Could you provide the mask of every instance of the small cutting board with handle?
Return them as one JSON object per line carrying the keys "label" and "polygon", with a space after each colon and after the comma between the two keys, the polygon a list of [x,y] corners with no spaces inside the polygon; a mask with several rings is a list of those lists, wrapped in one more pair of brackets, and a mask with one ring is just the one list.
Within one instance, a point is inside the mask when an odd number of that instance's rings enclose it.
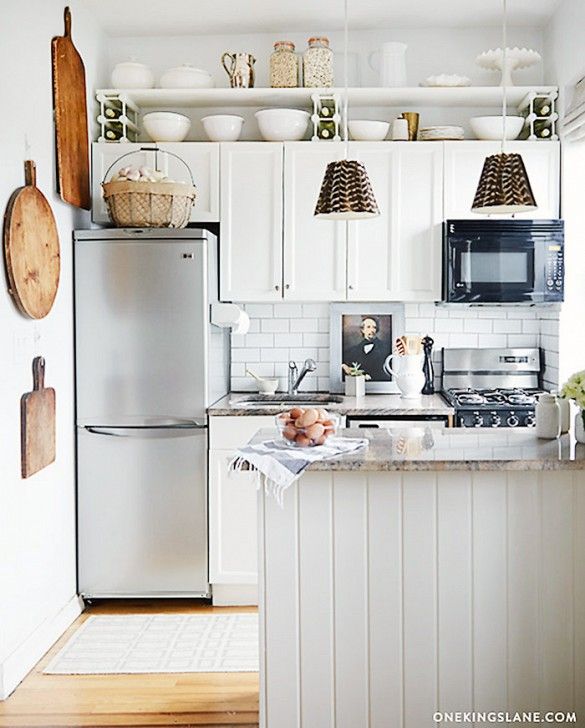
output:
{"label": "small cutting board with handle", "polygon": [[68,6],[64,12],[64,35],[52,39],[53,94],[56,136],[58,190],[63,200],[75,206],[89,210],[91,206],[89,172],[89,147],[85,71],[83,61],[73,43],[71,35],[71,14]]}
{"label": "small cutting board with handle", "polygon": [[21,399],[21,473],[23,478],[27,478],[52,463],[56,458],[55,416],[56,395],[54,388],[44,388],[45,366],[45,361],[43,357],[35,357],[32,364],[33,376],[33,391],[25,393]]}

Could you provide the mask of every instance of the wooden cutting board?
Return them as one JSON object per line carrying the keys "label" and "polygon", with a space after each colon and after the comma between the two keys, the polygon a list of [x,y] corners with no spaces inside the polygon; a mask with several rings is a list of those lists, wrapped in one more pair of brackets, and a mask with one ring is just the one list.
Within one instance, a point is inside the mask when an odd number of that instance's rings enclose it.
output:
{"label": "wooden cutting board", "polygon": [[17,306],[22,313],[36,319],[44,318],[51,309],[57,293],[60,274],[60,251],[57,227],[50,205],[42,193],[36,186],[36,168],[33,160],[26,160],[25,165],[25,186],[18,188],[10,198],[4,218],[4,253],[9,290]]}
{"label": "wooden cutting board", "polygon": [[56,135],[57,167],[57,178],[58,190],[63,200],[73,205],[89,210],[91,206],[90,186],[88,127],[85,74],[84,64],[72,41],[71,34],[71,14],[68,6],[64,12],[65,35],[52,38],[53,95]]}
{"label": "wooden cutting board", "polygon": [[35,357],[32,364],[33,374],[33,391],[24,394],[21,399],[21,472],[22,478],[27,478],[52,463],[56,456],[55,413],[56,396],[53,388],[44,388],[45,366],[45,361],[43,357]]}

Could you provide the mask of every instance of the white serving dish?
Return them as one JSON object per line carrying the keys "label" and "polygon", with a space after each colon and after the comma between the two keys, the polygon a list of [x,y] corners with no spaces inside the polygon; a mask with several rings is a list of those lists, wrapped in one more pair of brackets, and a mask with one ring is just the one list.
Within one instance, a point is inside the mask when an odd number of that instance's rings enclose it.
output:
{"label": "white serving dish", "polygon": [[[470,126],[477,139],[484,140],[501,140],[503,133],[503,116],[482,116],[470,118]],[[524,125],[525,117],[515,116],[506,116],[506,140],[513,140],[518,137]]]}
{"label": "white serving dish", "polygon": [[269,141],[301,141],[305,135],[311,114],[305,111],[296,109],[265,109],[255,113],[261,134],[264,140]]}
{"label": "white serving dish", "polygon": [[189,64],[183,64],[183,65],[169,69],[162,74],[160,81],[160,87],[170,89],[183,89],[212,88],[214,84],[212,76],[206,71],[195,67]]}
{"label": "white serving dish", "polygon": [[154,75],[149,67],[144,64],[132,60],[121,62],[116,65],[112,71],[111,78],[112,86],[117,89],[145,89],[154,87]]}
{"label": "white serving dish", "polygon": [[211,141],[222,142],[237,141],[241,133],[244,122],[244,118],[236,115],[212,115],[201,118],[201,120],[206,134]]}
{"label": "white serving dish", "polygon": [[352,139],[363,141],[381,141],[385,139],[388,133],[390,126],[389,122],[369,120],[352,120],[348,122],[348,129]]}
{"label": "white serving dish", "polygon": [[151,139],[156,142],[181,142],[186,138],[191,126],[191,120],[184,115],[172,112],[152,112],[143,116],[143,125],[145,130]]}
{"label": "white serving dish", "polygon": [[418,85],[422,87],[466,87],[471,85],[471,81],[468,77],[455,74],[441,74],[428,77]]}
{"label": "white serving dish", "polygon": [[419,141],[433,141],[456,140],[464,140],[464,131],[462,127],[456,126],[435,126],[419,129],[418,137]]}

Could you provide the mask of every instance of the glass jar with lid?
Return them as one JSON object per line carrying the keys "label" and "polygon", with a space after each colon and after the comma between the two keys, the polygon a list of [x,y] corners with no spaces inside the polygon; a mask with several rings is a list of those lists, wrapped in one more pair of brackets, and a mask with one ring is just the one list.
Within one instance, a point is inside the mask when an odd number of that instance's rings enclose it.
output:
{"label": "glass jar with lid", "polygon": [[274,43],[274,50],[270,58],[270,85],[274,88],[293,88],[298,86],[298,62],[294,43],[290,41],[278,41]]}
{"label": "glass jar with lid", "polygon": [[330,87],[333,86],[333,53],[329,46],[329,41],[327,37],[310,37],[308,41],[309,46],[305,52],[303,58],[304,86],[314,88]]}

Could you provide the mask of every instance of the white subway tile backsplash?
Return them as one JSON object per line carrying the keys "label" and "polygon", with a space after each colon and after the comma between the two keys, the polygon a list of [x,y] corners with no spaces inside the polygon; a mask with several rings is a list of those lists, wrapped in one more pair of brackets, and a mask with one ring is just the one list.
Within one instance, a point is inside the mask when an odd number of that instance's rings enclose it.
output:
{"label": "white subway tile backsplash", "polygon": [[245,309],[248,314],[252,318],[272,318],[274,314],[274,309],[272,304],[246,304]]}
{"label": "white subway tile backsplash", "polygon": [[[299,365],[309,356],[317,361],[317,372],[308,376],[301,388],[304,392],[319,389],[327,392],[329,387],[330,307],[327,303],[283,303],[270,304],[246,304],[245,309],[251,317],[250,332],[244,336],[232,336],[232,388],[236,390],[253,391],[256,386],[245,373],[246,365],[262,376],[274,376],[280,378],[280,389],[286,389],[289,359],[295,360]],[[558,328],[559,308],[555,306],[527,306],[517,305],[495,306],[435,305],[431,303],[408,303],[404,305],[406,334],[429,334],[435,341],[433,358],[436,376],[440,376],[440,348],[445,347],[474,347],[539,346],[544,350],[545,368],[544,376],[549,388],[558,386]]]}
{"label": "white subway tile backsplash", "polygon": [[494,333],[520,333],[522,328],[521,321],[516,319],[504,319],[502,320],[495,320],[493,323],[493,329]]}
{"label": "white subway tile backsplash", "polygon": [[479,347],[507,347],[507,336],[504,334],[478,334],[478,343]]}
{"label": "white subway tile backsplash", "polygon": [[303,335],[299,333],[277,334],[274,335],[274,347],[287,347],[302,346],[303,342]]}
{"label": "white subway tile backsplash", "polygon": [[261,323],[261,328],[262,332],[283,333],[289,331],[290,325],[288,319],[277,319],[274,318],[270,319],[263,319]]}
{"label": "white subway tile backsplash", "polygon": [[302,317],[303,313],[302,304],[280,303],[274,305],[274,316],[277,318],[289,318]]}
{"label": "white subway tile backsplash", "polygon": [[318,324],[320,319],[310,318],[296,318],[290,320],[290,332],[317,332],[319,329]]}

